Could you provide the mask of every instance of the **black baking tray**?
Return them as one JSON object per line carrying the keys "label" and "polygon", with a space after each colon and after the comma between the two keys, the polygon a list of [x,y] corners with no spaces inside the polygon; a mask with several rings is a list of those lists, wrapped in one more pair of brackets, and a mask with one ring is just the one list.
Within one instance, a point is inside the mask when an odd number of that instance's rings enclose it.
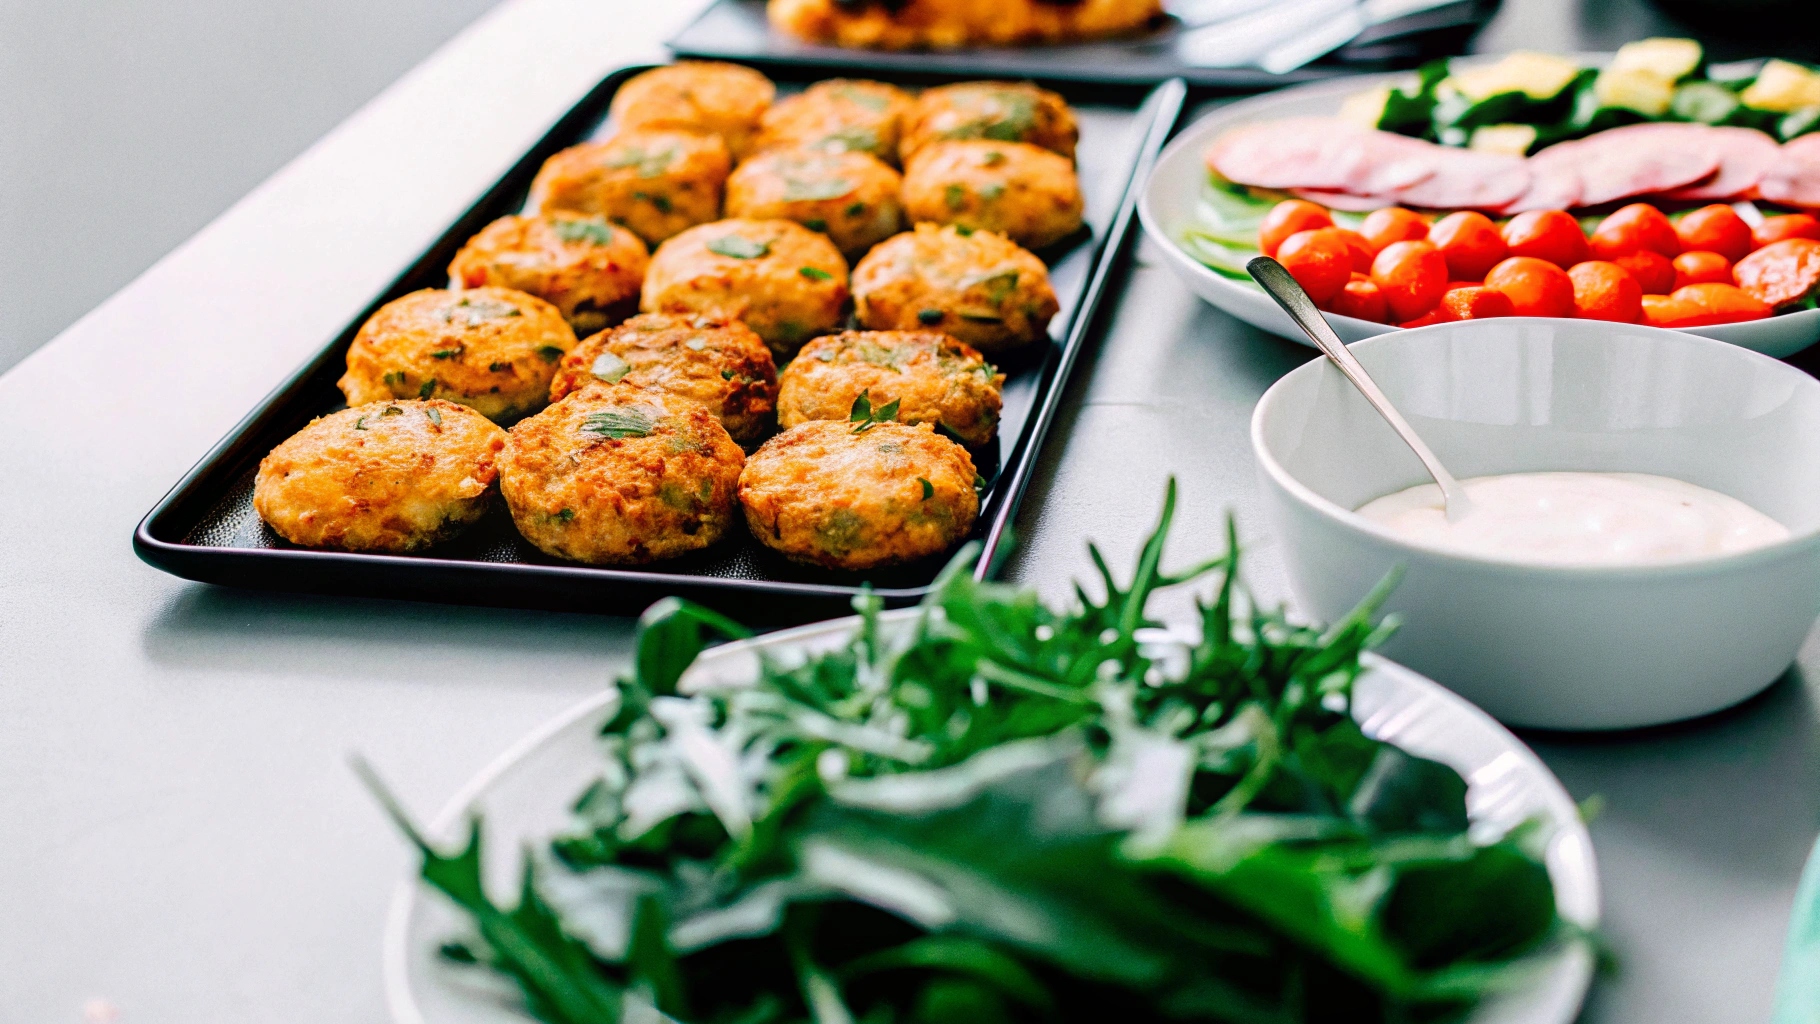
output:
{"label": "black baking tray", "polygon": [[[545,159],[566,146],[605,134],[607,109],[618,86],[647,67],[631,67],[612,73],[574,107],[416,261],[319,353],[264,399],[147,514],[134,533],[134,550],[145,562],[186,579],[239,587],[577,611],[631,613],[666,595],[686,597],[759,623],[807,621],[845,612],[866,585],[892,606],[913,603],[924,596],[942,566],[940,558],[875,574],[839,573],[794,565],[759,545],[742,529],[712,550],[636,569],[592,567],[551,559],[521,539],[501,507],[460,537],[419,556],[386,555],[301,549],[282,542],[251,508],[252,481],[261,457],[311,419],[344,405],[336,387],[348,346],[361,323],[386,302],[415,289],[447,285],[447,265],[462,244],[489,221],[520,209],[532,178]],[[974,536],[985,545],[975,574],[984,579],[1006,554],[1007,532],[1105,291],[1131,241],[1137,193],[1182,111],[1187,86],[1176,79],[1150,89],[1047,81],[1076,105],[1082,128],[1079,158],[1089,228],[1044,253],[1062,309],[1051,325],[1049,345],[1004,369],[1008,376],[999,438],[974,456],[988,482]],[[821,65],[787,68],[769,63],[764,69],[784,93],[830,75]],[[918,81],[963,79],[924,75]]]}
{"label": "black baking tray", "polygon": [[1199,91],[1233,92],[1265,90],[1347,74],[1394,70],[1436,57],[1463,53],[1471,36],[1497,13],[1501,0],[1458,0],[1381,20],[1333,53],[1289,73],[1273,74],[1254,67],[1206,67],[1193,64],[1180,47],[1189,27],[1167,14],[1151,29],[1133,37],[1087,43],[1016,48],[974,48],[939,51],[868,51],[805,43],[769,29],[765,0],[717,0],[667,43],[681,57],[742,61],[764,69],[772,66],[844,68],[861,63],[875,74],[1018,78],[1143,85],[1180,77]]}

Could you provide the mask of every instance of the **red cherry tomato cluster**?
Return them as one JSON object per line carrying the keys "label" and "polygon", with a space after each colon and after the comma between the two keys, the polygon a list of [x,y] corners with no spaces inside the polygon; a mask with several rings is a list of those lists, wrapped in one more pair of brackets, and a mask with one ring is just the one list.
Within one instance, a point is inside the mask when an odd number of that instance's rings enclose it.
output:
{"label": "red cherry tomato cluster", "polygon": [[1260,249],[1280,260],[1320,307],[1332,313],[1407,327],[1496,316],[1574,317],[1669,327],[1701,326],[1761,319],[1820,290],[1820,220],[1805,214],[1770,217],[1752,229],[1731,207],[1717,203],[1690,212],[1675,223],[1649,203],[1630,204],[1605,217],[1589,237],[1577,219],[1561,210],[1523,212],[1501,226],[1477,211],[1454,212],[1432,223],[1416,211],[1392,207],[1371,212],[1356,232],[1335,226],[1329,210],[1304,200],[1286,200],[1272,209],[1260,229]]}

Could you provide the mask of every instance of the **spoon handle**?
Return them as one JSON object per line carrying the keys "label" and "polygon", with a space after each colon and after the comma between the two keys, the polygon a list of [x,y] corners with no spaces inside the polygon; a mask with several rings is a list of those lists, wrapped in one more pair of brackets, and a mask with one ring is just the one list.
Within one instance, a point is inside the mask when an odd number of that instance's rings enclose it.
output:
{"label": "spoon handle", "polygon": [[1442,491],[1448,520],[1456,521],[1466,514],[1471,505],[1463,487],[1449,472],[1378,387],[1356,358],[1339,338],[1306,292],[1287,270],[1271,256],[1257,256],[1246,264],[1247,271],[1314,343],[1340,370],[1421,461]]}

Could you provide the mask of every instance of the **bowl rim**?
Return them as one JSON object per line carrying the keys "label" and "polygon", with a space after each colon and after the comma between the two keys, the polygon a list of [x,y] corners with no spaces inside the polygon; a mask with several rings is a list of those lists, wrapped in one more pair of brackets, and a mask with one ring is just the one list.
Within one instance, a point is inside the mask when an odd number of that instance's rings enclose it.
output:
{"label": "bowl rim", "polygon": [[[1638,581],[1676,579],[1750,569],[1790,557],[1820,545],[1820,520],[1810,529],[1764,546],[1728,554],[1632,565],[1595,565],[1589,566],[1520,562],[1417,544],[1322,496],[1291,474],[1271,451],[1264,438],[1264,424],[1279,404],[1292,376],[1318,373],[1329,360],[1319,355],[1282,375],[1259,399],[1252,413],[1249,434],[1255,459],[1274,484],[1302,504],[1334,524],[1405,553],[1468,566],[1479,571],[1524,576],[1540,575],[1570,581]],[[1730,343],[1693,334],[1642,325],[1622,324],[1621,328],[1689,340],[1697,346],[1711,346],[1729,356],[1759,362],[1794,377],[1797,387],[1820,388],[1820,381],[1783,361]],[[1349,344],[1349,349],[1392,344],[1414,335],[1480,330],[1479,324],[1560,326],[1562,318],[1513,317],[1443,323],[1377,335]],[[1592,321],[1567,320],[1571,323],[1596,323]]]}

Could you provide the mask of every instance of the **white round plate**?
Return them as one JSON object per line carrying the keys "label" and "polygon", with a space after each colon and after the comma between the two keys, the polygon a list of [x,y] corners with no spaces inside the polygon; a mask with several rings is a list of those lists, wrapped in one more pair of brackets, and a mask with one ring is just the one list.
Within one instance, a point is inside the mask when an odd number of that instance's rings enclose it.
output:
{"label": "white round plate", "polygon": [[[1346,97],[1380,84],[1408,77],[1406,73],[1347,77],[1297,87],[1225,105],[1184,129],[1161,153],[1140,199],[1139,215],[1147,235],[1164,251],[1169,267],[1192,291],[1215,306],[1259,328],[1304,344],[1310,344],[1289,318],[1255,285],[1220,275],[1195,259],[1179,244],[1183,234],[1197,224],[1197,209],[1207,173],[1202,156],[1210,142],[1228,129],[1247,122],[1336,114]],[[1820,340],[1820,309],[1785,314],[1751,322],[1684,329],[1691,333],[1723,341],[1778,358],[1793,355]],[[1327,318],[1342,339],[1348,343],[1398,329],[1394,326],[1330,314]],[[1589,64],[1598,58],[1585,55]]]}
{"label": "white round plate", "polygon": [[[1468,810],[1476,828],[1496,834],[1532,817],[1542,821],[1547,838],[1546,861],[1562,916],[1589,929],[1598,924],[1601,902],[1591,841],[1572,800],[1536,755],[1490,717],[1432,681],[1385,659],[1367,654],[1367,671],[1357,680],[1352,711],[1366,732],[1413,753],[1453,766],[1469,783]],[[514,893],[523,850],[563,830],[573,798],[598,776],[598,730],[611,716],[617,701],[610,691],[568,711],[515,745],[463,789],[426,831],[431,840],[454,844],[472,814],[485,817],[484,853],[489,885],[501,898]],[[515,1007],[515,990],[468,968],[446,962],[437,952],[442,941],[465,933],[461,916],[444,898],[424,888],[413,874],[399,885],[389,912],[383,952],[387,1001],[395,1024],[525,1024],[530,1019]],[[1584,942],[1574,942],[1550,958],[1529,987],[1483,1003],[1466,1024],[1568,1024],[1576,1018],[1592,974],[1592,955]],[[707,679],[746,680],[756,677],[758,650],[786,660],[842,647],[858,621],[849,617],[790,630],[706,651],[681,681],[684,690]],[[885,630],[903,629],[919,611],[905,608],[882,616]]]}

